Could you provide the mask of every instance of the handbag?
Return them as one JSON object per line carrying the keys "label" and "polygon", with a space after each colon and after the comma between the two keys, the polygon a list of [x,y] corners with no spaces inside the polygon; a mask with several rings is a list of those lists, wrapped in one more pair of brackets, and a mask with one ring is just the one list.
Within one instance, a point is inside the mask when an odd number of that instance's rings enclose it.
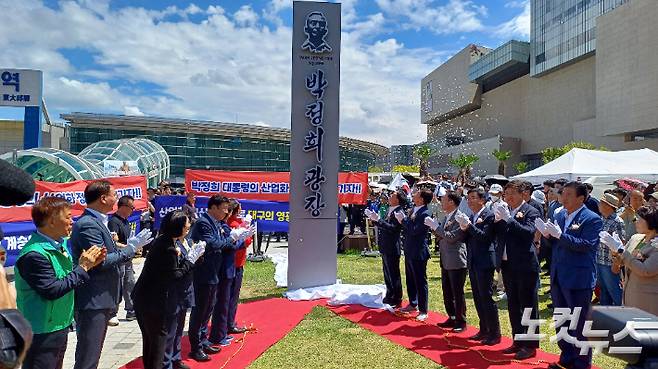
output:
{"label": "handbag", "polygon": [[10,369],[17,368],[22,362],[28,349],[32,342],[33,335],[31,327],[29,323],[17,309],[4,309],[0,311],[0,369]]}

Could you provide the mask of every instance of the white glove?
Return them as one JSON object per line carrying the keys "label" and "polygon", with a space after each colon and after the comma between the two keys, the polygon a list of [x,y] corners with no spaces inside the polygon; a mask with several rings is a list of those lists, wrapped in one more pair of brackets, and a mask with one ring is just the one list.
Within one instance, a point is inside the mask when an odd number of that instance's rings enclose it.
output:
{"label": "white glove", "polygon": [[369,218],[372,222],[376,222],[380,220],[380,216],[376,213],[372,212],[369,216]]}
{"label": "white glove", "polygon": [[148,229],[144,228],[146,229],[141,230],[137,235],[132,234],[127,241],[128,246],[135,252],[137,252],[144,246],[148,244],[153,240],[152,236],[152,232]]}
{"label": "white glove", "polygon": [[373,212],[369,209],[367,207],[364,211],[364,212],[366,216],[367,217],[369,218]]}
{"label": "white glove", "polygon": [[499,205],[494,211],[495,219],[495,221],[498,221],[503,220],[507,222],[511,217],[511,215],[508,207],[503,205]]}
{"label": "white glove", "polygon": [[547,224],[540,218],[536,218],[534,222],[534,224],[536,228],[544,237],[548,238],[549,234],[547,228]]}
{"label": "white glove", "polygon": [[247,214],[244,218],[243,220],[245,224],[250,225],[252,223],[253,219],[254,218],[250,215],[252,214]]}
{"label": "white glove", "polygon": [[235,228],[237,229],[232,229],[230,233],[230,236],[234,242],[236,242],[241,238],[243,234],[247,232],[248,229],[246,228]]}
{"label": "white glove", "polygon": [[206,242],[204,241],[200,241],[198,242],[193,244],[189,251],[188,252],[187,256],[187,260],[191,262],[193,265],[205,252]]}
{"label": "white glove", "polygon": [[658,248],[658,237],[657,239],[656,237],[652,239],[650,243],[652,244],[650,245],[656,248]]}
{"label": "white glove", "polygon": [[256,231],[255,225],[250,227],[246,229],[248,230],[241,236],[243,236],[243,240],[245,240],[255,235]]}
{"label": "white glove", "polygon": [[426,217],[424,220],[424,224],[429,227],[433,230],[436,230],[439,226],[439,222],[434,219],[430,217]]}
{"label": "white glove", "polygon": [[552,223],[549,219],[549,221],[546,225],[547,229],[547,233],[554,237],[555,238],[559,239],[561,237],[562,231],[559,225]]}
{"label": "white glove", "polygon": [[467,229],[471,222],[468,216],[461,212],[457,212],[455,216],[455,220],[459,223],[461,229],[463,230]]}
{"label": "white glove", "polygon": [[405,216],[402,212],[395,212],[394,214],[396,219],[397,219],[399,223],[403,223],[401,222],[404,220]]}
{"label": "white glove", "polygon": [[602,230],[599,234],[601,243],[607,246],[611,251],[615,253],[624,248],[623,243],[615,231],[612,235]]}

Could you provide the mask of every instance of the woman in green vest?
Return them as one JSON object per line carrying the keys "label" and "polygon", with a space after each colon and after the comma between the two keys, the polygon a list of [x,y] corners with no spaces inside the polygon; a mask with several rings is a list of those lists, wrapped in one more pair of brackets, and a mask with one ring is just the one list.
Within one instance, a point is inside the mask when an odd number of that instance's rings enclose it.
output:
{"label": "woman in green vest", "polygon": [[71,212],[71,204],[63,198],[55,197],[44,197],[32,207],[32,219],[37,229],[32,235],[20,252],[16,264],[16,277],[17,307],[31,324],[34,335],[32,344],[26,355],[22,369],[58,369],[62,368],[69,329],[73,321],[74,301],[74,289],[83,284],[89,279],[88,271],[102,262],[106,255],[105,249],[95,246],[82,253],[75,267],[66,245],[73,223]]}

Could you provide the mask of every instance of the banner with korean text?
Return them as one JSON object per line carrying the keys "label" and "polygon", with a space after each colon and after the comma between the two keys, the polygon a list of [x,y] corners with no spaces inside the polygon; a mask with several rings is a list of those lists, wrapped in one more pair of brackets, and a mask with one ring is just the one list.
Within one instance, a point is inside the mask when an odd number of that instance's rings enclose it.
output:
{"label": "banner with korean text", "polygon": [[[92,180],[80,180],[67,183],[59,183],[35,181],[35,192],[32,200],[22,206],[0,207],[0,223],[31,221],[31,213],[32,205],[42,197],[51,196],[56,196],[64,198],[72,203],[72,212],[74,217],[80,216],[85,209],[84,190],[87,185]],[[117,192],[117,198],[126,195],[130,195],[135,198],[134,205],[136,210],[140,210],[147,209],[148,205],[147,192],[147,184],[145,176],[133,176],[129,177],[121,177],[107,178]]]}
{"label": "banner with korean text", "polygon": [[[24,221],[22,222],[0,223],[0,227],[4,234],[4,238],[0,241],[0,245],[6,252],[6,259],[5,266],[8,267],[14,265],[20,251],[28,241],[31,234],[37,229],[32,221]],[[140,232],[140,221],[141,211],[135,211],[128,219],[131,227],[135,232]]]}
{"label": "banner with korean text", "polygon": [[[249,213],[258,225],[258,232],[288,232],[289,213],[288,208],[288,203],[284,202],[263,201],[255,200],[240,200],[241,208],[243,212],[242,217]],[[174,195],[170,196],[156,196],[154,203],[155,211],[154,228],[159,229],[162,218],[168,213],[174,210],[180,210],[186,201],[186,196]],[[207,207],[208,197],[196,197],[195,207],[199,216],[207,211]]]}
{"label": "banner with korean text", "polygon": [[[241,172],[198,170],[187,169],[185,173],[185,179],[186,191],[201,196],[210,196],[216,194],[239,199],[288,202],[290,193],[290,172]],[[349,204],[365,204],[368,198],[368,175],[364,172],[341,172],[338,176],[338,203]]]}

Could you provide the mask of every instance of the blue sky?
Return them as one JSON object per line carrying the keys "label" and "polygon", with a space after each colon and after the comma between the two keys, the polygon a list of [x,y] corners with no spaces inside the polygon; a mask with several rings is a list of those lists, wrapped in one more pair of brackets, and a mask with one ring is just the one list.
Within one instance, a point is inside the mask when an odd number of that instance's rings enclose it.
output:
{"label": "blue sky", "polygon": [[[0,34],[16,36],[0,38],[0,67],[43,69],[45,99],[51,116],[59,120],[59,114],[75,111],[177,117],[289,127],[290,105],[290,51],[292,0],[227,1],[143,0],[88,0],[66,1],[42,0],[0,0],[0,21]],[[341,135],[371,140],[385,145],[418,143],[426,138],[425,127],[420,124],[420,79],[470,42],[494,48],[510,39],[527,39],[529,31],[529,0],[351,0],[342,2],[341,107]],[[21,118],[20,109],[0,108],[0,118]]]}

